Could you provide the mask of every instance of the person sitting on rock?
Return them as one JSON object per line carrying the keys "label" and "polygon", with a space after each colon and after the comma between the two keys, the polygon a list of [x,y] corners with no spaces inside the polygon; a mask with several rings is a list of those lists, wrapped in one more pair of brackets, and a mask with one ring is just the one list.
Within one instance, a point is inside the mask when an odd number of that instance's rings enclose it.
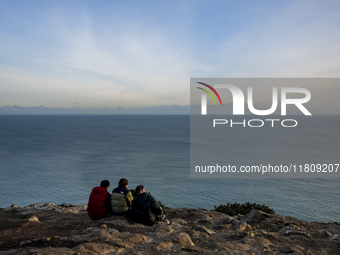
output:
{"label": "person sitting on rock", "polygon": [[131,203],[133,199],[133,197],[131,193],[127,188],[128,188],[128,180],[124,178],[122,178],[119,182],[118,187],[114,189],[113,190],[111,196],[111,201],[112,211],[114,215],[118,215],[120,216],[124,215],[131,205]]}
{"label": "person sitting on rock", "polygon": [[139,185],[136,187],[136,191],[137,195],[132,202],[132,207],[131,212],[128,213],[127,218],[133,221],[146,225],[150,226],[154,224],[157,220],[163,220],[165,217],[162,209],[159,204],[150,193],[146,193],[143,185]]}
{"label": "person sitting on rock", "polygon": [[98,187],[93,188],[89,198],[88,206],[87,211],[88,214],[91,219],[96,220],[104,218],[108,216],[112,213],[111,210],[111,196],[109,192],[107,190],[109,189],[110,183],[108,180],[103,180],[100,185],[100,187],[96,186]]}

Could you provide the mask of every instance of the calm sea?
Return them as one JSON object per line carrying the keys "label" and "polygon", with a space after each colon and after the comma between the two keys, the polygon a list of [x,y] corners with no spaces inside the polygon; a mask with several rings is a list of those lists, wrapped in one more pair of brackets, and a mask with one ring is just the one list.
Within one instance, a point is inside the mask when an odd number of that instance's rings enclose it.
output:
{"label": "calm sea", "polygon": [[216,205],[237,202],[253,202],[269,205],[279,214],[311,221],[340,221],[340,187],[338,179],[189,179],[189,115],[45,115],[1,115],[0,120],[0,207],[8,207],[14,203],[23,206],[35,203],[51,202],[57,204],[65,203],[76,204],[87,204],[88,197],[93,187],[99,185],[101,180],[108,179],[111,183],[110,191],[115,187],[120,178],[128,178],[130,188],[134,188],[141,183],[158,200],[171,207],[197,207],[211,209]]}

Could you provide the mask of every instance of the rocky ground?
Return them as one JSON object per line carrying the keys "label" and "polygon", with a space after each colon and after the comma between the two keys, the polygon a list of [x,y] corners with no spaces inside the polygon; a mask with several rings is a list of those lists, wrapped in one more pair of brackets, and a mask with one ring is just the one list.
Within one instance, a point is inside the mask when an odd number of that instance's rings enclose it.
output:
{"label": "rocky ground", "polygon": [[59,206],[49,204],[36,204],[20,208],[14,204],[11,208],[0,209],[0,254],[152,254],[190,254],[194,253],[211,254],[340,254],[340,225],[333,223],[312,223],[274,214],[270,215],[255,209],[247,215],[230,216],[220,213],[203,209],[181,208],[167,208],[167,219],[150,227],[131,222],[123,217],[114,216],[97,221],[90,220],[86,213],[86,206],[72,206],[64,204]]}

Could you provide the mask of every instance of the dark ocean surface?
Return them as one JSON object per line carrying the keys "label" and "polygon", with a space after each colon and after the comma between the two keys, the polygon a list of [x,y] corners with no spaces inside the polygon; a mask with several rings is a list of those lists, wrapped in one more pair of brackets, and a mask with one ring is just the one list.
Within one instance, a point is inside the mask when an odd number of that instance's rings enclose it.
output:
{"label": "dark ocean surface", "polygon": [[[130,188],[134,188],[141,183],[158,200],[171,207],[197,207],[212,209],[216,205],[237,202],[254,202],[269,205],[279,214],[309,221],[340,221],[340,190],[339,179],[190,179],[189,162],[190,138],[189,115],[42,115],[0,115],[0,207],[8,207],[14,203],[23,206],[35,203],[51,202],[57,204],[65,203],[74,204],[87,204],[88,197],[93,187],[99,185],[101,180],[108,179],[111,183],[110,192],[116,185],[120,178],[128,178]],[[334,150],[338,150],[339,144],[334,144]]]}

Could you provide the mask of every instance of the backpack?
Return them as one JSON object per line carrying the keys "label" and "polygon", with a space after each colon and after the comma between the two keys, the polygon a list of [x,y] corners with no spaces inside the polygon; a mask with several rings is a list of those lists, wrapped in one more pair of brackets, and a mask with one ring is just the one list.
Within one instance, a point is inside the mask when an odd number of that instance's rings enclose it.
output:
{"label": "backpack", "polygon": [[151,210],[150,204],[151,200],[149,195],[147,195],[145,200],[139,209],[132,210],[127,212],[126,216],[128,219],[142,224],[150,226],[154,224],[156,221],[156,216]]}

